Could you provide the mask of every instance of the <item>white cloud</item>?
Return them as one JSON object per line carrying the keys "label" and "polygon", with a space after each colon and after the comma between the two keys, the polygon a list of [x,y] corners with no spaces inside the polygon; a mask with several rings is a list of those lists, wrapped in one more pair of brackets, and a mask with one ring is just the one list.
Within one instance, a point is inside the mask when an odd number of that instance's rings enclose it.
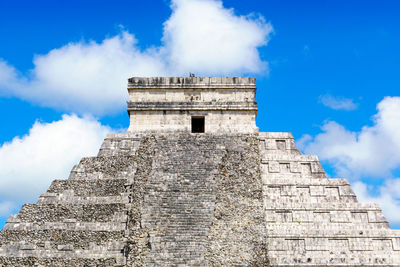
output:
{"label": "white cloud", "polygon": [[0,81],[2,86],[3,86],[8,82],[13,81],[11,80],[15,79],[15,69],[11,66],[8,65],[4,60],[0,59]]}
{"label": "white cloud", "polygon": [[24,77],[20,77],[15,69],[4,61],[0,61],[0,93],[11,95],[45,106],[67,111],[71,111],[83,114],[87,112],[99,115],[123,111],[127,97],[126,84],[128,78],[134,76],[154,76],[187,75],[190,71],[200,75],[238,75],[244,73],[268,72],[267,62],[261,59],[257,49],[262,46],[266,45],[272,32],[272,26],[261,17],[235,15],[232,9],[225,9],[220,1],[202,0],[176,0],[171,3],[172,15],[164,24],[163,45],[142,51],[133,35],[124,31],[118,35],[104,40],[100,44],[93,41],[72,43],[51,51],[47,54],[35,56],[33,69]]}
{"label": "white cloud", "polygon": [[376,196],[372,195],[370,191],[374,188],[371,186],[359,181],[354,183],[352,187],[357,196],[358,200],[361,202],[378,203],[382,209],[384,214],[388,221],[392,224],[400,224],[400,178],[396,179],[390,179],[384,182],[386,183],[377,189],[378,193]]}
{"label": "white cloud", "polygon": [[5,202],[0,202],[0,217],[6,216],[8,217],[10,213],[11,213],[14,208],[16,208],[16,204],[14,202],[8,201],[3,201]]}
{"label": "white cloud", "polygon": [[163,40],[165,44],[166,53],[166,57],[170,67],[174,68],[176,73],[181,73],[193,72],[203,74],[225,74],[230,75],[234,73],[257,73],[263,71],[267,71],[267,64],[261,60],[257,48],[266,45],[273,30],[271,25],[265,22],[262,17],[250,16],[235,16],[233,9],[225,9],[221,1],[201,0],[173,0],[172,7],[173,12],[169,20],[164,23],[164,33]]}
{"label": "white cloud", "polygon": [[8,96],[13,94],[12,90],[15,89],[19,88],[23,82],[23,79],[18,78],[18,74],[16,69],[8,64],[4,60],[0,58],[0,96],[4,95]]}
{"label": "white cloud", "polygon": [[354,103],[353,99],[346,98],[342,97],[336,97],[326,94],[328,95],[320,95],[319,100],[323,105],[336,110],[346,110],[348,111],[357,109],[358,105],[359,104]]}
{"label": "white cloud", "polygon": [[400,167],[400,97],[385,97],[377,106],[378,112],[373,118],[373,126],[365,126],[358,132],[353,132],[348,130],[343,126],[333,121],[325,123],[322,127],[323,132],[317,135],[313,139],[308,136],[304,136],[300,142],[305,153],[309,154],[311,153],[316,154],[322,159],[334,165],[338,175],[356,179],[363,175],[372,176],[382,176],[386,177],[391,176],[391,172]]}
{"label": "white cloud", "polygon": [[36,122],[30,130],[28,134],[22,137],[15,137],[11,142],[0,145],[0,216],[8,213],[11,209],[19,204],[36,201],[39,194],[46,191],[52,180],[68,178],[69,173],[73,165],[77,163],[84,156],[91,156],[96,155],[103,140],[107,132],[112,130],[108,127],[103,126],[98,122],[91,118],[80,118],[75,115],[63,115],[61,120],[50,123],[44,123]]}
{"label": "white cloud", "polygon": [[16,71],[4,62],[0,62],[0,72],[6,73],[0,76],[0,90],[9,94],[53,108],[81,113],[89,112],[102,115],[106,113],[122,111],[127,98],[127,92],[126,88],[127,78],[133,75],[141,75],[146,76],[165,73],[163,65],[157,57],[147,52],[140,51],[136,46],[136,41],[132,35],[125,31],[116,36],[106,39],[101,43],[89,42],[70,43],[58,49],[54,49],[45,55],[35,56],[34,61],[35,68],[30,73],[31,80],[17,78]]}

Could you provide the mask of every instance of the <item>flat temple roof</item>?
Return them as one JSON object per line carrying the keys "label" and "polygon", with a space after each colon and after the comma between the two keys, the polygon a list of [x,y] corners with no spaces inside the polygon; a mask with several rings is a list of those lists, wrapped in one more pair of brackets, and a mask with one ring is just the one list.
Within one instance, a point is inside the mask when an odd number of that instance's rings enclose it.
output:
{"label": "flat temple roof", "polygon": [[128,88],[184,88],[233,88],[231,89],[240,88],[256,88],[256,77],[133,77],[128,79]]}

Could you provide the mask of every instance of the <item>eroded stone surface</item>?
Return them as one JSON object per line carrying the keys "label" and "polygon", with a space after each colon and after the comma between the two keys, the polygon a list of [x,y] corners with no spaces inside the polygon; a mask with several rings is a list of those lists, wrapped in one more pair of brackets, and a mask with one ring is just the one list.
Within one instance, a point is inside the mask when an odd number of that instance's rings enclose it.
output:
{"label": "eroded stone surface", "polygon": [[260,133],[259,138],[260,142],[262,179],[263,183],[265,218],[267,226],[267,237],[268,257],[272,266],[400,266],[400,253],[397,243],[400,236],[400,232],[396,230],[391,230],[379,207],[375,204],[359,203],[348,182],[344,179],[328,179],[317,157],[313,156],[303,155],[296,149],[293,138],[290,133]]}
{"label": "eroded stone surface", "polygon": [[257,105],[255,101],[256,83],[255,78],[232,77],[228,78],[214,77],[155,77],[151,78],[139,77],[133,77],[128,80],[128,89],[130,100],[128,104],[128,111],[130,118],[130,125],[128,131],[132,133],[148,132],[150,131],[158,133],[163,132],[191,132],[191,118],[196,117],[203,117],[205,121],[205,132],[210,133],[257,133],[258,129],[255,123],[257,111]]}

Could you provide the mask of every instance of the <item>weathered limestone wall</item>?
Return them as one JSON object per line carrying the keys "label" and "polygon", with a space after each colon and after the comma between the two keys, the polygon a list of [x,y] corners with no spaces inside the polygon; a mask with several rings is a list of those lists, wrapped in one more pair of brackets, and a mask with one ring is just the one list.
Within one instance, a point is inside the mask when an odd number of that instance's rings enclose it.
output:
{"label": "weathered limestone wall", "polygon": [[391,229],[377,204],[359,203],[348,182],[344,179],[328,179],[317,157],[308,155],[302,155],[296,148],[292,135],[288,133],[260,133],[261,166],[264,195],[265,219],[267,224],[268,242],[268,256],[271,266],[400,266],[400,231]]}
{"label": "weathered limestone wall", "polygon": [[130,124],[128,131],[133,132],[191,132],[191,116],[205,116],[205,133],[217,133],[226,132],[227,134],[232,133],[255,133],[259,130],[255,125],[255,121],[256,117],[254,112],[248,111],[164,111],[143,111],[131,113]]}
{"label": "weathered limestone wall", "polygon": [[128,131],[137,133],[144,132],[191,132],[191,116],[205,116],[205,133],[256,133],[258,129],[255,123],[257,108],[255,101],[255,95],[256,89],[255,78],[228,78],[206,77],[173,77],[169,78],[158,77],[154,78],[130,78],[128,84],[130,99],[128,106],[128,111],[130,118],[130,126]]}
{"label": "weathered limestone wall", "polygon": [[228,142],[224,141],[225,151],[224,156],[218,166],[218,174],[215,178],[216,190],[216,197],[213,220],[208,235],[208,242],[206,242],[208,266],[269,266],[269,261],[267,256],[266,233],[264,217],[262,183],[260,175],[260,156],[258,144],[257,135],[245,135],[238,137],[230,137]]}
{"label": "weathered limestone wall", "polygon": [[210,89],[192,89],[160,88],[133,89],[129,90],[130,101],[135,102],[184,102],[188,101],[201,102],[246,102],[253,101],[255,97],[255,87],[248,89],[247,88],[241,89],[230,88]]}
{"label": "weathered limestone wall", "polygon": [[107,135],[99,151],[98,156],[108,157],[109,156],[115,156],[134,155],[141,142],[142,135],[135,133],[128,132],[126,133],[111,133]]}
{"label": "weathered limestone wall", "polygon": [[175,88],[217,88],[254,88],[256,85],[256,78],[252,77],[145,77],[133,77],[128,79],[128,89],[133,88]]}

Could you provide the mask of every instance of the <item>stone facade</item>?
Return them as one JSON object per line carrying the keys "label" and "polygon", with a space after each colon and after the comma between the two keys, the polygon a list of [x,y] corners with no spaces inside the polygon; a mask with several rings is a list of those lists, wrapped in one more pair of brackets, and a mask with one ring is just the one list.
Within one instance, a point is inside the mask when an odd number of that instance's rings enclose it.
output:
{"label": "stone facade", "polygon": [[205,132],[210,133],[256,133],[258,129],[255,123],[257,108],[255,101],[256,84],[254,78],[238,78],[196,77],[175,77],[167,78],[160,77],[156,78],[129,78],[128,83],[128,88],[130,99],[128,103],[128,111],[130,118],[129,132],[191,132],[191,117],[204,117],[205,123]]}
{"label": "stone facade", "polygon": [[313,155],[303,155],[296,148],[292,135],[288,133],[259,133],[259,140],[261,159],[261,176],[263,183],[265,218],[267,232],[268,256],[271,266],[400,266],[400,230],[391,230],[380,208],[375,204],[359,203],[348,182],[344,179],[328,179],[317,157]]}
{"label": "stone facade", "polygon": [[[290,133],[253,133],[240,126],[235,131],[221,123],[220,129],[210,130],[206,123],[205,133],[190,133],[189,129],[177,128],[174,133],[169,122],[167,129],[160,127],[137,129],[135,123],[127,133],[107,135],[96,157],[83,158],[72,170],[68,180],[54,180],[47,192],[41,195],[37,203],[24,205],[19,213],[10,217],[0,235],[0,266],[218,266],[400,266],[400,232],[390,228],[378,205],[359,203],[346,179],[328,179],[316,156],[304,155],[299,152]],[[191,78],[192,84],[182,81],[183,94],[191,88],[210,90],[210,81],[218,81],[215,87],[225,84],[240,84],[247,79]],[[158,84],[161,89],[177,82],[176,77],[159,81],[133,78],[131,85],[153,88]],[[185,111],[177,115],[176,120],[185,120]],[[232,110],[240,118],[242,111]],[[208,109],[205,116],[212,116]],[[165,96],[172,91],[163,91]],[[235,90],[231,89],[233,99]]]}

